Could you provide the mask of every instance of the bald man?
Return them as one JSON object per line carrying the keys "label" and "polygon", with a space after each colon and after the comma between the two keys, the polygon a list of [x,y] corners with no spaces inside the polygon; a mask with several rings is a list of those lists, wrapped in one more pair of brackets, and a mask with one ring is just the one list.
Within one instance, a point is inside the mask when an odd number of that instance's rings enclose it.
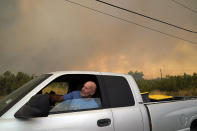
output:
{"label": "bald man", "polygon": [[74,91],[62,96],[63,95],[50,95],[50,100],[51,98],[52,102],[58,102],[65,101],[71,99],[87,98],[90,98],[95,94],[96,90],[96,84],[92,81],[87,81],[83,86],[81,90],[82,91]]}
{"label": "bald man", "polygon": [[[95,94],[96,90],[96,84],[94,82],[90,81],[89,81],[85,83],[82,88],[81,91],[74,91],[62,96],[63,95],[52,95],[50,96],[54,103],[55,102],[61,102],[57,107],[58,108],[55,108],[51,111],[64,111],[65,109],[64,105],[65,106],[68,106],[68,102],[69,104],[68,110],[72,110],[87,109],[97,108],[101,106],[100,103],[100,98],[99,101],[99,105],[98,103],[98,99],[96,103],[96,99],[99,98],[90,98]],[[65,101],[63,102],[60,101]]]}
{"label": "bald man", "polygon": [[95,94],[96,90],[96,84],[94,82],[90,81],[89,81],[85,83],[82,88],[80,93],[81,97],[86,98],[90,98]]}

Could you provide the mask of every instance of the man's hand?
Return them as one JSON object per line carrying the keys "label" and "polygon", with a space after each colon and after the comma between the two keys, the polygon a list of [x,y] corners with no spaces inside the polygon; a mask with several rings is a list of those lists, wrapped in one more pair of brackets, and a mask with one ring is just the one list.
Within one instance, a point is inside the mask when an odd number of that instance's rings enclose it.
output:
{"label": "man's hand", "polygon": [[49,94],[50,98],[50,100],[52,103],[59,102],[63,101],[64,99],[63,100],[63,95],[51,94]]}

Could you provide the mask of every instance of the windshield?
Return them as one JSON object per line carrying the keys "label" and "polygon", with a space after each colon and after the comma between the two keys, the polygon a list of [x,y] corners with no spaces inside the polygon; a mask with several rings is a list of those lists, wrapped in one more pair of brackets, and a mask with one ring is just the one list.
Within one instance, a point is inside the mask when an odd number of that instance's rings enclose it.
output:
{"label": "windshield", "polygon": [[48,77],[52,75],[50,74],[47,74],[39,76],[28,82],[24,85],[13,92],[4,98],[0,100],[0,116],[11,107],[18,101],[22,98],[29,92],[42,82],[48,78]]}

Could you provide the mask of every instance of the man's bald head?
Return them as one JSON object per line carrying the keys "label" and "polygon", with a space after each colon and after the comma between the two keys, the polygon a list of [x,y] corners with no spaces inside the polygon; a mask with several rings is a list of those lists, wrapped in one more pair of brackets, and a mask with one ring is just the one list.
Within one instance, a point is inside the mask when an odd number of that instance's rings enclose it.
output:
{"label": "man's bald head", "polygon": [[95,94],[96,90],[96,83],[92,81],[87,81],[83,86],[80,94],[81,94],[82,97],[90,98],[91,97]]}

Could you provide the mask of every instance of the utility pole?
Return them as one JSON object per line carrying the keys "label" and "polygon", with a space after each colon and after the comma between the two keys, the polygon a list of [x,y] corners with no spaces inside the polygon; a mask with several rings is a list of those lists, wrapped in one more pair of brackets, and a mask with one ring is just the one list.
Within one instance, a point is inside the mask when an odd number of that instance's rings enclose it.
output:
{"label": "utility pole", "polygon": [[160,69],[161,78],[162,80],[162,69]]}

